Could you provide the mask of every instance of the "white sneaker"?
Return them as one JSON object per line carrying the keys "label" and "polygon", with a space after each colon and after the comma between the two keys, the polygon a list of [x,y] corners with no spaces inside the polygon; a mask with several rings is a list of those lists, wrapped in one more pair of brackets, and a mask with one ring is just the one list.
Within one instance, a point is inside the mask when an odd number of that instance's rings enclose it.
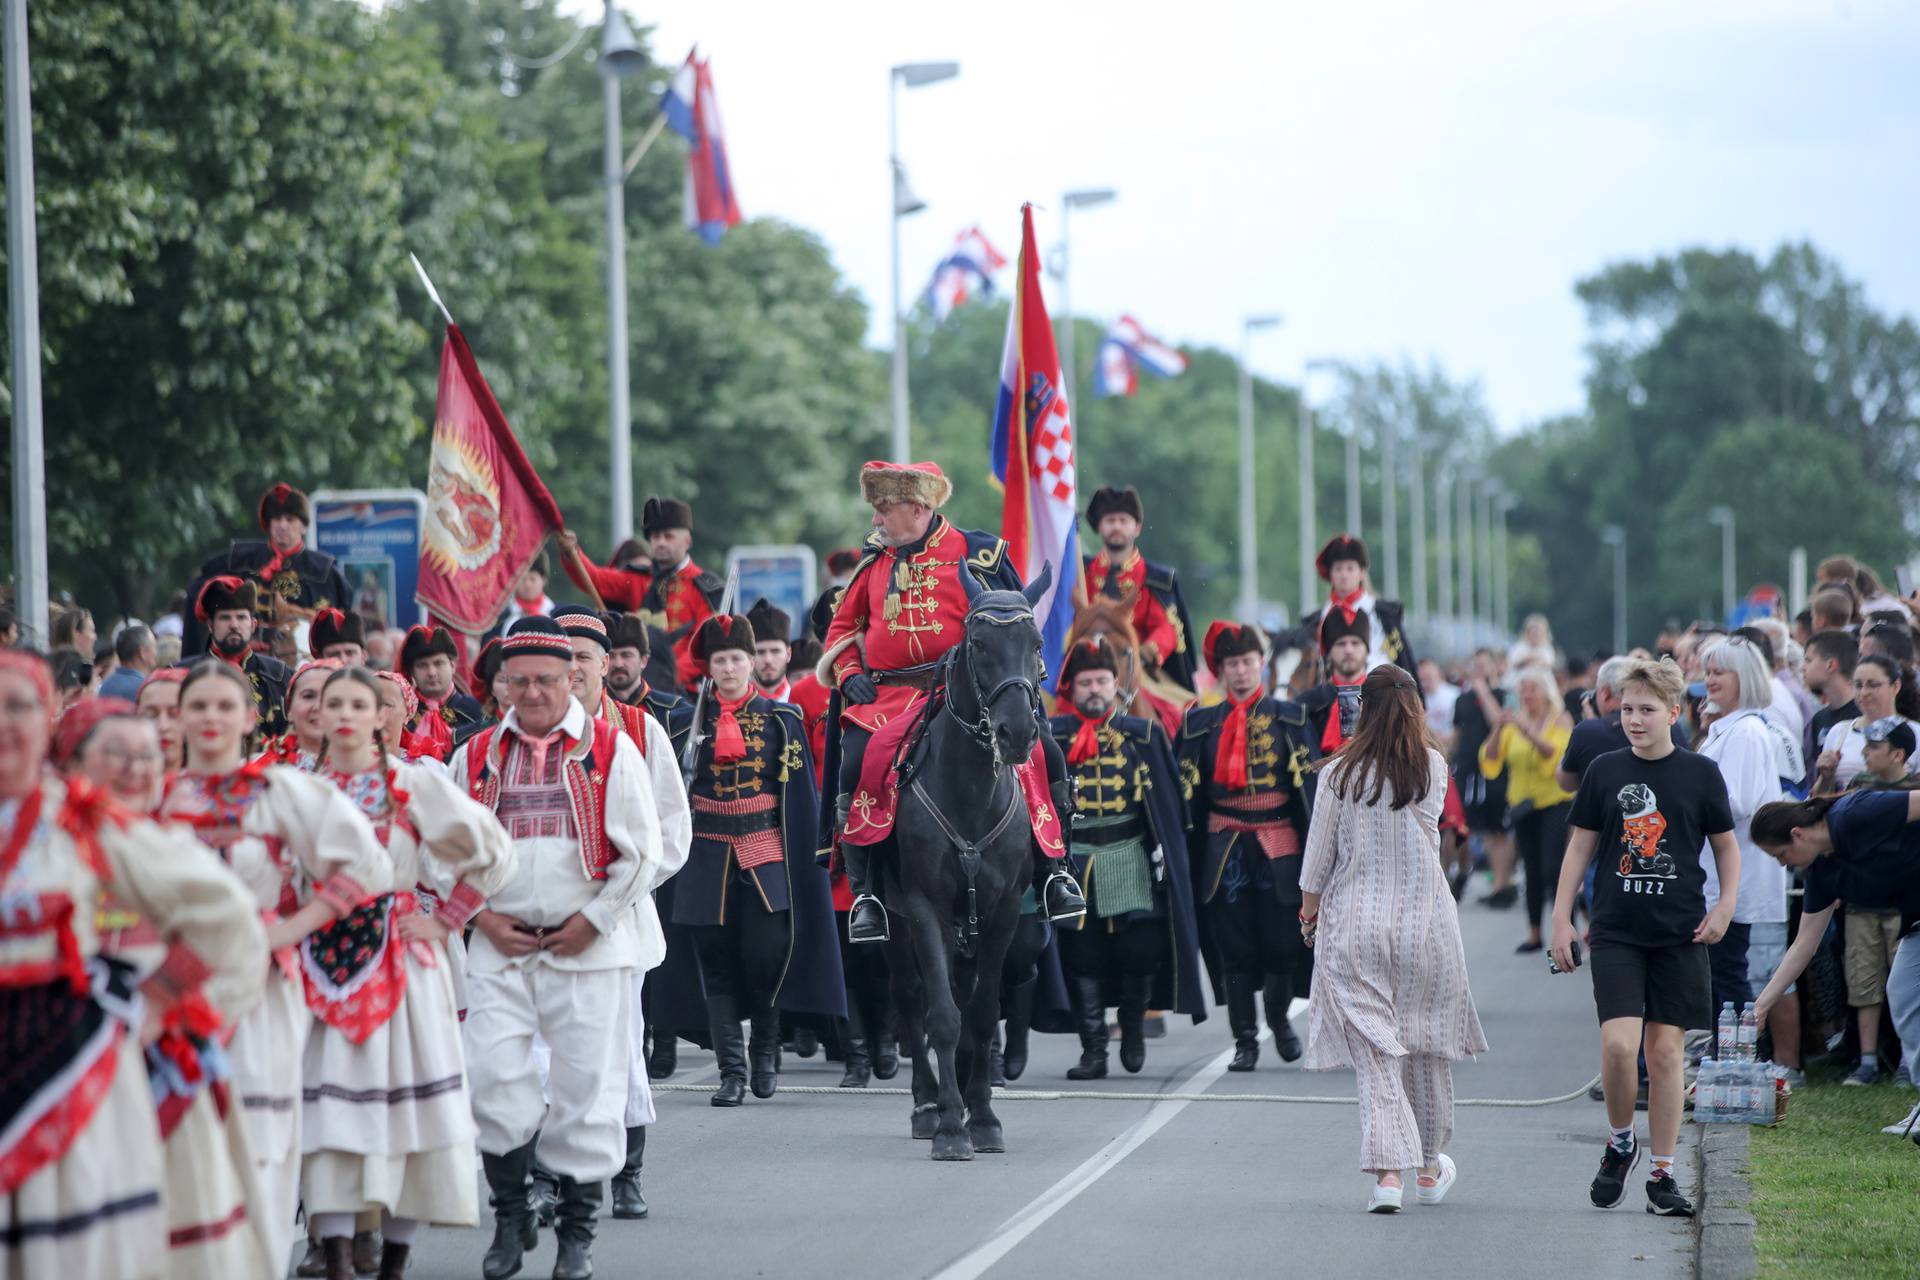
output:
{"label": "white sneaker", "polygon": [[1444,1153],[1437,1157],[1438,1174],[1434,1186],[1430,1187],[1420,1184],[1416,1177],[1416,1198],[1421,1205],[1436,1205],[1442,1202],[1458,1178],[1455,1163]]}
{"label": "white sneaker", "polygon": [[1920,1126],[1920,1103],[1916,1103],[1903,1119],[1882,1129],[1881,1133],[1892,1136],[1907,1136]]}
{"label": "white sneaker", "polygon": [[1402,1207],[1403,1199],[1403,1188],[1399,1186],[1387,1186],[1377,1182],[1367,1207],[1367,1212],[1379,1214],[1397,1213]]}

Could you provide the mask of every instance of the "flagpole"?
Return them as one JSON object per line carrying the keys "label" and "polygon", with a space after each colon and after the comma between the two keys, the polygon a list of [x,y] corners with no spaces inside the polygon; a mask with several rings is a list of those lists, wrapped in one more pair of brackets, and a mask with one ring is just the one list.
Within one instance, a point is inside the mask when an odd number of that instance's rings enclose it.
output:
{"label": "flagpole", "polygon": [[[630,445],[631,418],[628,355],[627,290],[624,227],[624,159],[621,145],[619,80],[624,70],[614,58],[603,59],[603,173],[607,226],[607,272],[609,415],[609,506],[610,546],[617,546],[632,533],[632,475]],[[623,20],[616,28],[614,0],[606,0],[604,30],[609,48],[626,29]]]}
{"label": "flagpole", "polygon": [[8,237],[9,304],[13,403],[11,440],[15,611],[24,638],[43,645],[49,636],[48,567],[44,470],[41,341],[28,46],[27,0],[5,0],[4,17],[4,67],[5,166]]}

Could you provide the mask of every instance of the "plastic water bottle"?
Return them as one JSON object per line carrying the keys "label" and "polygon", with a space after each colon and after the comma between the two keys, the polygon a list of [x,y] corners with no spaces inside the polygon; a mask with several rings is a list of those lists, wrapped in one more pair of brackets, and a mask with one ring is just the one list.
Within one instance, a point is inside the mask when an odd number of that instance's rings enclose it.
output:
{"label": "plastic water bottle", "polygon": [[1732,1002],[1724,1002],[1719,1015],[1717,1027],[1715,1056],[1722,1061],[1733,1061],[1736,1055],[1737,1023]]}
{"label": "plastic water bottle", "polygon": [[1738,1029],[1739,1061],[1747,1063],[1756,1062],[1758,1034],[1757,1014],[1753,1005],[1747,1004],[1740,1014]]}
{"label": "plastic water bottle", "polygon": [[1723,1120],[1721,1100],[1723,1063],[1716,1059],[1709,1058],[1702,1061],[1695,1082],[1695,1097],[1694,1116],[1696,1123],[1713,1123]]}

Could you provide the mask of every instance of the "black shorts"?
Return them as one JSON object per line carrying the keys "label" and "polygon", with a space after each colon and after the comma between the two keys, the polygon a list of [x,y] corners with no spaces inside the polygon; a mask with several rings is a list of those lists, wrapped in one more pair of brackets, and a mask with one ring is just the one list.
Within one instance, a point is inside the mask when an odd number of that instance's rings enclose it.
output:
{"label": "black shorts", "polygon": [[1485,779],[1475,765],[1471,770],[1463,769],[1455,776],[1460,790],[1463,808],[1469,831],[1476,835],[1497,834],[1506,831],[1506,787],[1504,775],[1491,780]]}
{"label": "black shorts", "polygon": [[1693,943],[1656,947],[1611,943],[1593,948],[1589,960],[1598,1015],[1601,1023],[1626,1016],[1688,1029],[1709,1029],[1713,1026],[1712,983],[1707,947]]}

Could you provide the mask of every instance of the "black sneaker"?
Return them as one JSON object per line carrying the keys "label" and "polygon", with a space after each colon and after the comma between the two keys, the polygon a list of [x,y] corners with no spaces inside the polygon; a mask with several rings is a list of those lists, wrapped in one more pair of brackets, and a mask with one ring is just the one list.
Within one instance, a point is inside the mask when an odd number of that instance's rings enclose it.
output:
{"label": "black sneaker", "polygon": [[1691,1218],[1695,1212],[1692,1204],[1680,1193],[1670,1172],[1662,1170],[1655,1173],[1646,1183],[1646,1191],[1648,1199],[1647,1212],[1652,1215]]}
{"label": "black sneaker", "polygon": [[1636,1137],[1629,1151],[1623,1154],[1609,1141],[1604,1150],[1600,1169],[1590,1187],[1590,1198],[1595,1207],[1610,1208],[1618,1206],[1624,1198],[1627,1179],[1641,1158],[1642,1148]]}

